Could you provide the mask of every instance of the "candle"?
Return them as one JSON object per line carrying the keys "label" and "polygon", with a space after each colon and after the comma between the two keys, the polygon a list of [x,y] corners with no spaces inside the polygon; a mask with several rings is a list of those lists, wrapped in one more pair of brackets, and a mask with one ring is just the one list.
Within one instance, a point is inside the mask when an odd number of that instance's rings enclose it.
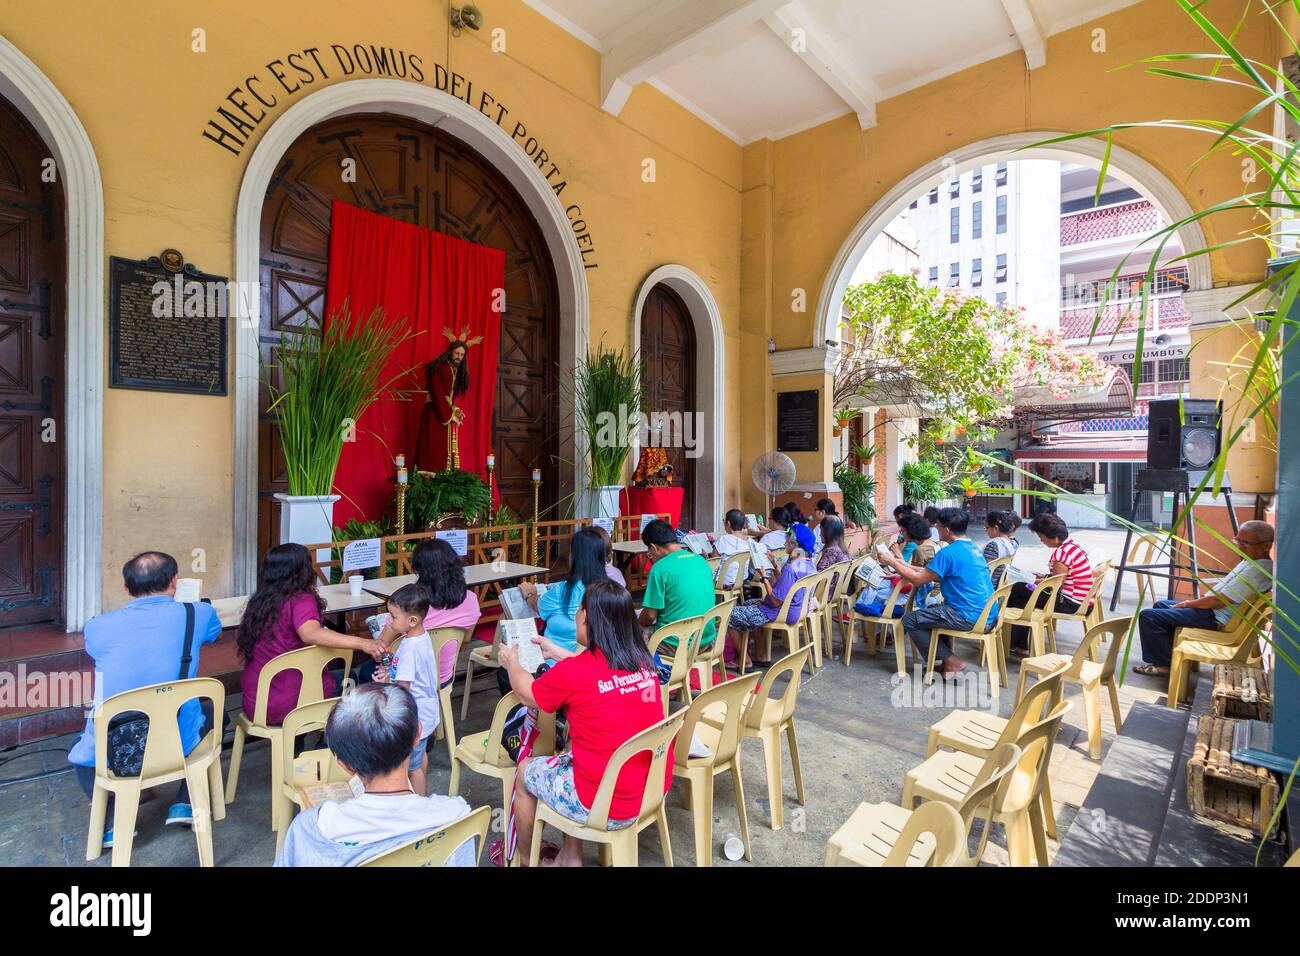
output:
{"label": "candle", "polygon": [[397,480],[398,484],[408,484],[408,475],[406,467],[399,467],[397,473]]}
{"label": "candle", "polygon": [[404,454],[397,454],[395,458],[395,465],[399,470],[405,468],[405,458]]}
{"label": "candle", "polygon": [[535,468],[532,472],[532,481],[535,483],[541,483],[541,473],[540,469]]}
{"label": "candle", "polygon": [[486,465],[489,470],[493,469],[495,464],[495,458],[493,454],[489,454],[486,458]]}

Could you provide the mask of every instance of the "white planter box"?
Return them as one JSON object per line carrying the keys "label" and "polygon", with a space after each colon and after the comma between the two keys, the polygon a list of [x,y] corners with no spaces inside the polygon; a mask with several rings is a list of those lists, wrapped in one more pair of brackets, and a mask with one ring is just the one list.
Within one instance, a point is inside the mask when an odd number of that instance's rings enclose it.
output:
{"label": "white planter box", "polygon": [[578,517],[585,518],[613,518],[618,516],[620,512],[620,494],[623,486],[611,485],[584,489],[579,501],[579,510]]}
{"label": "white planter box", "polygon": [[[319,544],[333,540],[333,506],[340,499],[340,495],[312,496],[293,496],[277,492],[274,497],[281,503],[279,543],[297,543],[305,545]],[[320,563],[330,559],[330,549],[318,549],[314,558]]]}

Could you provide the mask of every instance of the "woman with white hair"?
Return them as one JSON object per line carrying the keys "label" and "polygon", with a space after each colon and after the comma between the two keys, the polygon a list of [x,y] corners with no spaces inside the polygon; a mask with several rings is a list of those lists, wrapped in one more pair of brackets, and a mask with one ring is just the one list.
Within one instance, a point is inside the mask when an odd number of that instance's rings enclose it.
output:
{"label": "woman with white hair", "polygon": [[[407,770],[412,750],[422,735],[416,701],[404,687],[391,684],[366,684],[346,693],[332,711],[325,729],[326,744],[344,769],[358,776],[365,791],[361,796],[305,810],[293,820],[274,865],[279,866],[355,866],[469,814],[470,808],[463,798],[438,795],[418,796],[412,789]],[[459,847],[448,862],[449,866],[475,866],[476,854],[472,839]]]}

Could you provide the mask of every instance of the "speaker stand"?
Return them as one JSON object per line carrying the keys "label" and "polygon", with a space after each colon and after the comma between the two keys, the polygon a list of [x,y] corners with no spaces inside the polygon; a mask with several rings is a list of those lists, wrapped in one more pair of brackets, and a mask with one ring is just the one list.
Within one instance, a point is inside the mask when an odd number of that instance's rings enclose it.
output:
{"label": "speaker stand", "polygon": [[[1193,489],[1200,486],[1206,473],[1181,470],[1142,469],[1136,476],[1134,497],[1126,528],[1125,540],[1120,562],[1116,567],[1115,583],[1110,604],[1111,612],[1116,609],[1121,591],[1124,571],[1168,578],[1168,598],[1173,600],[1178,582],[1191,582],[1194,597],[1200,598],[1199,561],[1197,551],[1192,501]],[[1171,538],[1176,532],[1181,521],[1185,525],[1184,534],[1188,545],[1189,565],[1178,562],[1178,547],[1170,541],[1167,564],[1129,564],[1129,557],[1137,514],[1142,493],[1173,493],[1174,502],[1170,531]],[[1223,496],[1228,509],[1229,520],[1234,536],[1239,529],[1229,476],[1225,473],[1219,492]],[[1190,577],[1179,573],[1185,569],[1190,572]]]}

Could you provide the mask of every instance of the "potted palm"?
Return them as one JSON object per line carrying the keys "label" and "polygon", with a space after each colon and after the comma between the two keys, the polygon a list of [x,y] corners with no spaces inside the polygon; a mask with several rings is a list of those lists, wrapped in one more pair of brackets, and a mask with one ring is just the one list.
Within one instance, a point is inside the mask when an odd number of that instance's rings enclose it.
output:
{"label": "potted palm", "polygon": [[384,309],[377,307],[365,318],[352,323],[346,301],[321,328],[318,320],[312,319],[304,331],[285,335],[272,349],[263,378],[272,398],[269,410],[275,415],[283,455],[288,491],[274,495],[281,505],[280,542],[310,544],[330,541],[333,537],[333,506],[340,496],[334,493],[334,482],[344,442],[353,440],[362,414],[375,402],[385,397],[407,397],[398,386],[411,370],[391,372],[386,368],[395,350],[409,339],[412,333],[386,321]]}
{"label": "potted palm", "polygon": [[622,489],[623,471],[642,418],[641,366],[638,353],[607,349],[601,346],[578,361],[573,375],[572,396],[576,422],[586,439],[589,467],[587,488],[578,503],[579,517],[613,517],[619,514],[619,494]]}

